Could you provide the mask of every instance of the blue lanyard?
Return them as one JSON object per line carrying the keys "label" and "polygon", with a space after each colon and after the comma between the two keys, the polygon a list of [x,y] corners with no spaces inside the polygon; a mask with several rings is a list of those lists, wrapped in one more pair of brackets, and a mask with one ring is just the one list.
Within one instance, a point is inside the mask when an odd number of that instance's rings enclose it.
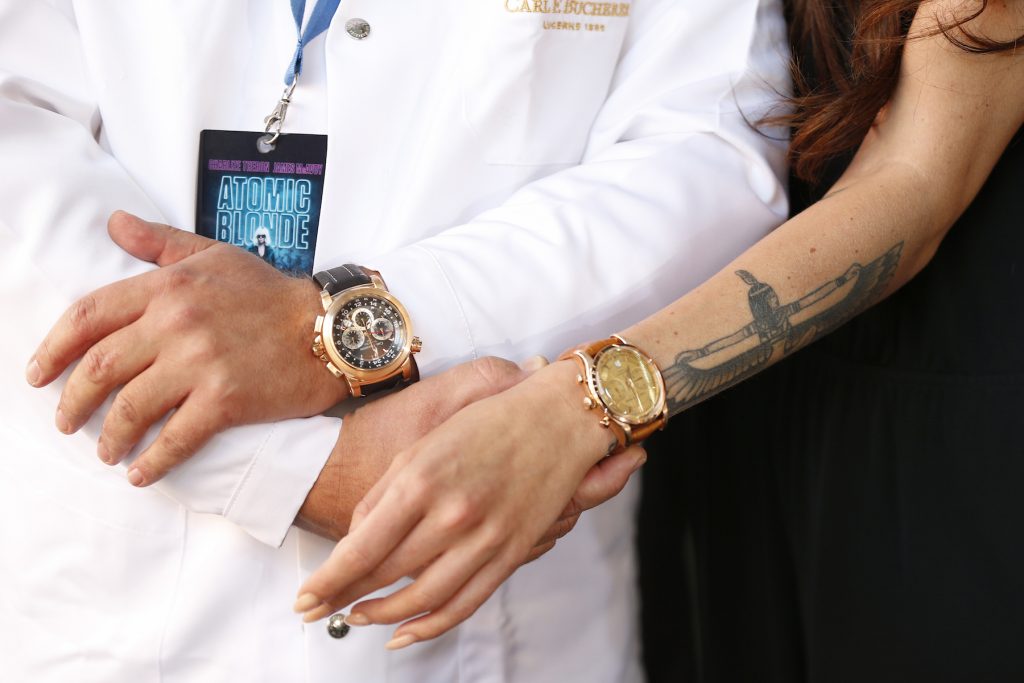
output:
{"label": "blue lanyard", "polygon": [[306,5],[305,0],[291,0],[292,13],[295,20],[298,40],[295,52],[284,79],[287,86],[291,86],[302,70],[302,63],[304,47],[326,30],[330,25],[340,4],[340,0],[319,0],[313,10],[305,30],[301,29]]}

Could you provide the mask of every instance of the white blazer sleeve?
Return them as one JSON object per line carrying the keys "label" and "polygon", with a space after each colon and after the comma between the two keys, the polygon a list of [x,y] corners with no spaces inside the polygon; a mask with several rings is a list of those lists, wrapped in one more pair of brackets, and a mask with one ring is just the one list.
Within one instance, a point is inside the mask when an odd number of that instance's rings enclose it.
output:
{"label": "white blazer sleeve", "polygon": [[[2,301],[13,309],[14,324],[4,327],[10,345],[25,363],[49,324],[78,297],[101,286],[152,268],[124,254],[106,235],[106,218],[118,208],[160,221],[160,213],[104,146],[101,119],[84,65],[72,12],[42,1],[2,0],[0,7],[0,162],[4,168],[0,188],[0,230],[5,246],[0,252]],[[218,436],[184,466],[156,486],[193,511],[223,515],[265,543],[279,545],[336,441],[341,422],[332,418],[317,418],[232,429]],[[102,414],[83,429],[92,438],[67,440],[70,458],[95,458],[94,446],[102,421]],[[63,379],[44,389],[56,406]],[[48,416],[40,422],[49,426],[53,420]]]}
{"label": "white blazer sleeve", "polygon": [[427,374],[472,356],[493,354],[517,359],[535,352],[550,356],[581,340],[605,336],[661,308],[713,274],[786,218],[784,142],[755,131],[748,121],[756,121],[789,89],[788,56],[781,6],[773,0],[717,0],[710,2],[634,1],[630,30],[608,98],[593,125],[582,164],[549,175],[520,189],[499,206],[443,233],[366,261],[383,274],[390,287],[407,306],[424,344],[420,365]]}

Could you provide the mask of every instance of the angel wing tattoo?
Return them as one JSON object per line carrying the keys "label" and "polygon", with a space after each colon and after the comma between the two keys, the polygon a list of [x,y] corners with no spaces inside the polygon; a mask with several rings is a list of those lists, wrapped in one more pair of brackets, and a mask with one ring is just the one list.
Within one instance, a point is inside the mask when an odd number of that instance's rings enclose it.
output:
{"label": "angel wing tattoo", "polygon": [[666,385],[669,413],[673,415],[706,398],[737,383],[833,330],[875,302],[883,293],[896,270],[904,246],[902,241],[865,266],[855,262],[840,276],[823,284],[795,301],[782,305],[774,289],[745,270],[735,272],[748,286],[748,301],[753,320],[736,332],[697,349],[684,351],[677,355],[674,364],[663,372]]}

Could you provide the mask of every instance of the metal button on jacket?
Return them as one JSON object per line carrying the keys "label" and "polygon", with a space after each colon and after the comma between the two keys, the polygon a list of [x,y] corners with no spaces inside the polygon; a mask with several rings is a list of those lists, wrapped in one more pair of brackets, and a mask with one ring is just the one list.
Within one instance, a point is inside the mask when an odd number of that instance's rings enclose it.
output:
{"label": "metal button on jacket", "polygon": [[335,639],[340,639],[345,637],[349,632],[351,627],[345,622],[345,615],[341,613],[333,614],[328,621],[327,628],[328,634]]}
{"label": "metal button on jacket", "polygon": [[371,31],[371,26],[366,20],[359,18],[348,19],[345,25],[345,29],[352,38],[358,40],[362,40],[368,37]]}

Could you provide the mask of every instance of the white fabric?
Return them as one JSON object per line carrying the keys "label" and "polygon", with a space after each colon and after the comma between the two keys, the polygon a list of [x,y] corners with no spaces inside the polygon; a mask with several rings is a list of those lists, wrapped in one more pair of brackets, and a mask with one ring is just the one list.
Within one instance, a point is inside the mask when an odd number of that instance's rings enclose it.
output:
{"label": "white fabric", "polygon": [[[36,391],[24,384],[21,367],[61,310],[93,288],[147,269],[123,254],[105,236],[106,217],[117,208],[189,229],[193,222],[198,132],[207,128],[255,130],[276,101],[295,40],[288,3],[238,0],[54,1],[0,0],[0,295],[8,322],[0,342],[3,419],[0,428],[0,678],[15,681],[129,682],[286,681],[517,682],[638,680],[631,520],[635,489],[585,517],[554,552],[521,570],[469,622],[436,642],[386,654],[390,628],[361,628],[340,642],[328,638],[322,623],[304,629],[289,608],[299,584],[329,552],[332,544],[288,526],[337,438],[340,421],[324,417],[230,430],[155,489],[135,490],[93,454],[99,419],[74,437],[61,436],[51,425],[60,385]],[[572,14],[572,2],[491,0],[391,3],[345,1],[331,29],[309,47],[286,131],[329,133],[327,183],[315,267],[355,261],[378,269],[409,310],[424,344],[419,364],[426,375],[478,355],[555,354],[568,344],[608,334],[664,305],[717,270],[785,217],[783,145],[748,127],[787,85],[784,27],[778,0],[633,0],[628,17]],[[352,16],[371,23],[371,37],[357,42],[343,28]]]}

